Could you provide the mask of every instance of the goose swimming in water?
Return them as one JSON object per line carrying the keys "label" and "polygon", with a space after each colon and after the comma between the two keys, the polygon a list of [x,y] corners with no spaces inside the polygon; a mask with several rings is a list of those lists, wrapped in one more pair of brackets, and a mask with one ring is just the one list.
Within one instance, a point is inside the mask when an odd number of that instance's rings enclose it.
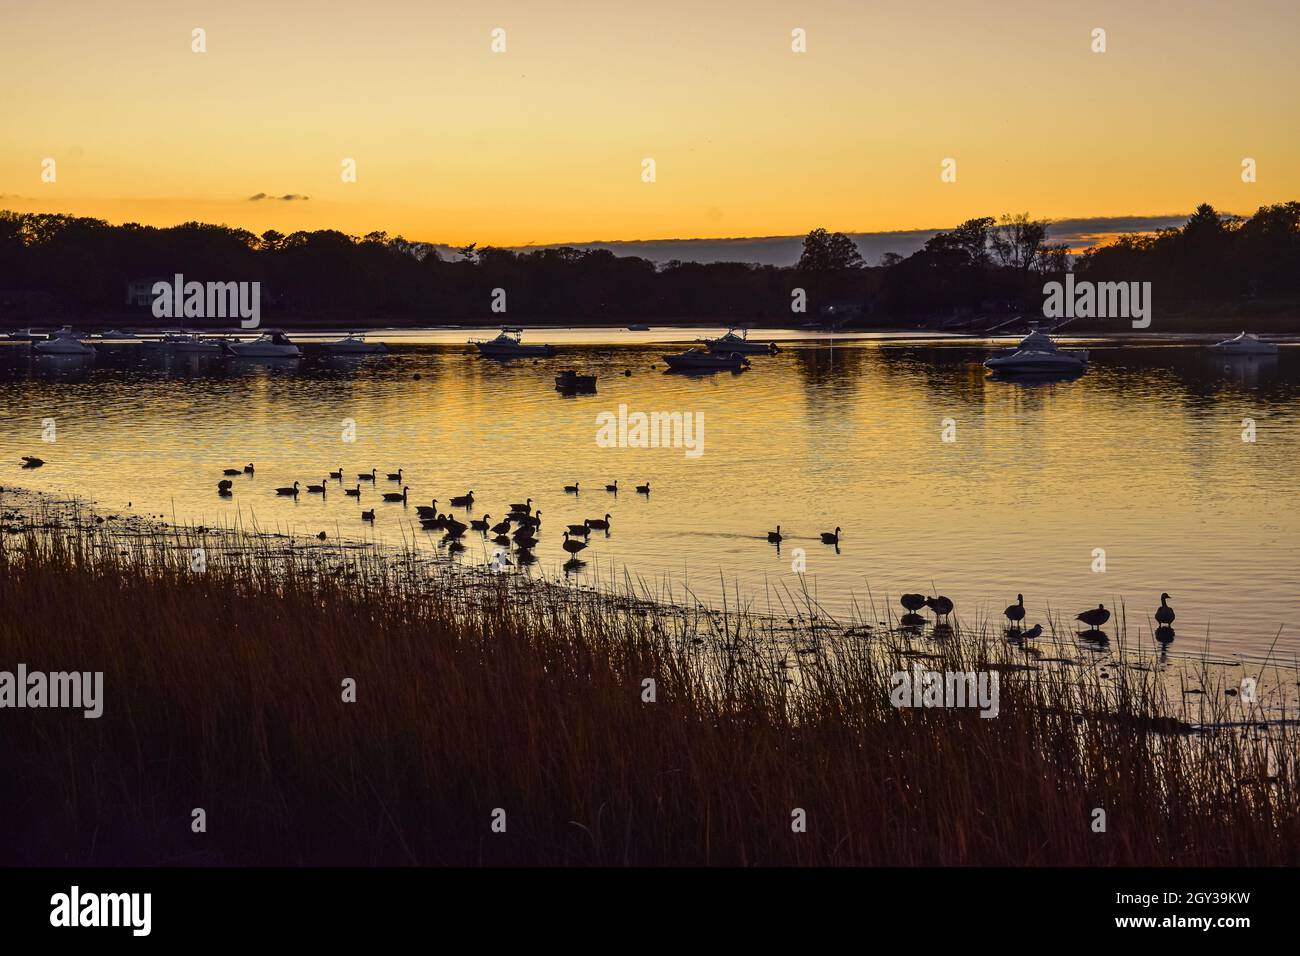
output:
{"label": "goose swimming in water", "polygon": [[611,484],[607,484],[604,489],[608,492],[612,492],[616,494],[618,491],[618,484],[617,479]]}
{"label": "goose swimming in water", "polygon": [[913,593],[903,593],[900,598],[900,603],[909,613],[915,613],[927,605],[926,595]]}
{"label": "goose swimming in water", "polygon": [[375,518],[375,513],[373,509],[361,512],[361,519],[365,521],[374,522]]}
{"label": "goose swimming in water", "polygon": [[645,495],[649,495],[650,491],[650,483],[646,482],[645,484],[636,486],[636,492]]}
{"label": "goose swimming in water", "polygon": [[1155,619],[1159,624],[1167,626],[1172,624],[1175,619],[1175,613],[1173,608],[1168,605],[1168,601],[1170,596],[1166,593],[1161,593],[1161,605],[1155,612]]}
{"label": "goose swimming in water", "polygon": [[585,538],[590,536],[591,528],[585,524],[580,524],[576,525],[572,524],[567,526],[567,533]]}
{"label": "goose swimming in water", "polygon": [[1105,624],[1110,618],[1111,614],[1109,610],[1105,609],[1104,604],[1099,604],[1097,608],[1088,610],[1076,615],[1076,619],[1088,625],[1092,628],[1098,628]]}
{"label": "goose swimming in water", "polygon": [[575,482],[574,484],[564,486],[564,492],[572,494],[579,494],[579,483]]}
{"label": "goose swimming in water", "polygon": [[526,515],[518,516],[516,520],[520,521],[521,524],[535,528],[539,527],[541,511],[538,509],[531,515]]}
{"label": "goose swimming in water", "polygon": [[316,493],[324,495],[326,492],[326,480],[322,480],[322,483],[318,485],[308,485],[306,490],[310,493]]}
{"label": "goose swimming in water", "polygon": [[243,470],[245,474],[250,474],[250,475],[255,473],[254,465],[250,462]]}
{"label": "goose swimming in water", "polygon": [[826,532],[822,532],[820,536],[823,543],[830,544],[839,544],[841,529],[838,525],[833,533]]}
{"label": "goose swimming in water", "polygon": [[223,475],[228,476],[237,476],[243,473],[242,469],[236,468],[228,468],[223,470]]}
{"label": "goose swimming in water", "polygon": [[500,535],[504,535],[510,531],[511,523],[508,517],[490,528],[490,530],[495,534]]}
{"label": "goose swimming in water", "polygon": [[407,493],[410,487],[405,485],[400,493],[383,493],[383,500],[386,502],[400,502],[405,504],[407,501]]}
{"label": "goose swimming in water", "polygon": [[1004,612],[1004,616],[1014,624],[1017,624],[1024,619],[1026,613],[1023,603],[1023,594],[1017,594],[1017,603],[1007,607]]}
{"label": "goose swimming in water", "polygon": [[564,532],[564,539],[562,546],[565,551],[572,555],[577,553],[587,548],[588,543],[571,539],[568,531]]}
{"label": "goose swimming in water", "polygon": [[343,471],[341,465],[337,471],[332,471],[328,474],[330,478],[339,480],[341,482],[343,478]]}
{"label": "goose swimming in water", "polygon": [[377,469],[372,468],[372,470],[369,474],[363,473],[359,473],[357,476],[358,480],[374,482],[376,479]]}
{"label": "goose swimming in water", "polygon": [[33,456],[22,456],[23,464],[22,468],[39,468],[45,464],[44,460]]}
{"label": "goose swimming in water", "polygon": [[391,481],[402,482],[402,477],[403,469],[401,468],[395,473],[387,473],[387,479]]}
{"label": "goose swimming in water", "polygon": [[454,507],[471,507],[474,500],[473,490],[469,490],[466,495],[452,497],[449,501],[449,504]]}
{"label": "goose swimming in water", "polygon": [[281,487],[276,489],[277,495],[284,496],[298,496],[299,492],[299,482],[295,481],[292,487]]}
{"label": "goose swimming in water", "polygon": [[522,514],[527,514],[531,512],[531,505],[532,499],[528,498],[526,503],[514,503],[509,506],[509,510],[511,513]]}
{"label": "goose swimming in water", "polygon": [[345,496],[349,496],[359,498],[361,493],[361,488],[359,483],[354,489],[344,489]]}
{"label": "goose swimming in water", "polygon": [[599,530],[608,530],[610,527],[610,521],[611,515],[607,512],[603,519],[586,519],[585,523],[591,528]]}
{"label": "goose swimming in water", "polygon": [[219,481],[217,486],[219,491],[228,491],[232,486],[232,481],[225,479]]}
{"label": "goose swimming in water", "polygon": [[487,531],[489,527],[490,515],[485,513],[482,519],[471,520],[470,527],[475,530],[483,531]]}
{"label": "goose swimming in water", "polygon": [[767,541],[774,543],[780,543],[783,539],[781,532],[781,526],[777,525],[775,530],[767,532]]}

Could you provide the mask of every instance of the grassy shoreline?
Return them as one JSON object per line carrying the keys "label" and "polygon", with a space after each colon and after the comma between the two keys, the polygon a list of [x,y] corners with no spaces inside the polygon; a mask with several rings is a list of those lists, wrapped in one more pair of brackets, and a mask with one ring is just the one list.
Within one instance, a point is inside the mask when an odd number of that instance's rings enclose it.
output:
{"label": "grassy shoreline", "polygon": [[[440,566],[359,550],[333,554],[187,529],[139,529],[127,538],[97,524],[50,522],[0,537],[0,669],[104,671],[105,708],[97,721],[59,710],[3,710],[0,863],[32,865],[714,864],[1275,865],[1300,863],[1300,813],[1294,724],[1193,735],[1175,719],[1156,677],[1144,671],[1024,674],[1006,643],[985,626],[931,642],[888,629],[845,628],[804,612],[783,623],[735,611],[663,607],[631,593],[622,596]],[[970,710],[892,707],[890,676],[918,661],[935,670],[999,672],[1001,708],[993,720]],[[206,571],[190,570],[190,548],[205,547]],[[192,809],[206,810],[207,833],[191,832]],[[343,702],[343,679],[356,680],[356,703]],[[796,808],[806,812],[806,833],[791,830]],[[491,829],[496,809],[505,810],[506,833]],[[1106,811],[1106,832],[1092,829],[1097,808]],[[644,701],[646,678],[655,680],[655,702]]]}

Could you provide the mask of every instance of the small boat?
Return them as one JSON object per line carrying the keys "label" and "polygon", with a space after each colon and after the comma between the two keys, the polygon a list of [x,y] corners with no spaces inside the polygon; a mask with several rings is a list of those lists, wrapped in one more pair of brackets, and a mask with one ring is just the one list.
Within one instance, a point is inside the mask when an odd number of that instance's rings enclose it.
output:
{"label": "small boat", "polygon": [[194,332],[164,336],[163,344],[166,349],[177,354],[220,354],[223,350],[223,341],[206,339]]}
{"label": "small boat", "polygon": [[589,393],[596,393],[596,375],[579,375],[574,369],[567,369],[555,377],[555,388],[559,391],[566,394]]}
{"label": "small boat", "polygon": [[705,343],[709,351],[716,354],[729,355],[736,353],[743,355],[750,354],[774,353],[778,350],[775,342],[758,342],[749,340],[747,330],[741,330],[739,333],[733,328],[718,338],[700,340]]}
{"label": "small boat", "polygon": [[627,326],[628,331],[644,332],[651,331],[651,327],[649,325],[641,323],[635,323]]}
{"label": "small boat", "polygon": [[302,355],[299,347],[293,344],[282,331],[269,330],[253,341],[228,341],[225,347],[233,354],[240,357],[261,358],[298,358]]}
{"label": "small boat", "polygon": [[1213,344],[1211,348],[1222,354],[1244,356],[1271,356],[1280,353],[1277,344],[1261,340],[1258,336],[1243,331],[1238,336]]}
{"label": "small boat", "polygon": [[43,333],[37,332],[30,328],[10,331],[6,336],[7,340],[17,341],[25,341],[32,342],[44,340],[48,337]]}
{"label": "small boat", "polygon": [[98,334],[94,337],[104,340],[136,340],[141,337],[130,331],[111,329]]}
{"label": "small boat", "polygon": [[501,331],[493,340],[470,340],[470,344],[475,345],[481,355],[489,358],[549,357],[555,355],[555,348],[550,345],[524,345],[521,340],[523,329],[519,327],[503,327]]}
{"label": "small boat", "polygon": [[749,367],[751,362],[738,352],[727,354],[716,354],[697,348],[692,348],[678,355],[663,355],[662,357],[672,371],[740,371]]}
{"label": "small boat", "polygon": [[990,371],[1004,375],[1038,375],[1067,377],[1079,374],[1086,370],[1089,358],[1088,350],[1064,350],[1046,333],[1040,330],[1035,324],[1031,324],[1029,333],[1014,347],[1000,349],[982,364]]}
{"label": "small boat", "polygon": [[47,339],[40,341],[33,341],[32,346],[34,350],[42,354],[59,355],[95,355],[95,349],[79,340],[70,327],[65,326],[59,330],[50,334]]}
{"label": "small boat", "polygon": [[386,354],[389,350],[383,342],[367,342],[363,333],[354,332],[339,340],[323,343],[321,347],[328,352],[338,354]]}

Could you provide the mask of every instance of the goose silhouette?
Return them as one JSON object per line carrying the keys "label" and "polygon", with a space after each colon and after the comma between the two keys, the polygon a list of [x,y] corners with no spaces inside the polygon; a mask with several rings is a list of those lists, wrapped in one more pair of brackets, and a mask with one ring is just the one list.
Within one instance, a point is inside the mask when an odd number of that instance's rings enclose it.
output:
{"label": "goose silhouette", "polygon": [[1088,625],[1092,628],[1098,628],[1105,624],[1110,618],[1111,614],[1104,606],[1104,604],[1099,604],[1097,608],[1087,610],[1076,615],[1076,619]]}
{"label": "goose silhouette", "polygon": [[926,596],[922,594],[910,593],[903,593],[900,598],[900,603],[909,613],[915,613],[927,605]]}
{"label": "goose silhouette", "polygon": [[290,496],[297,497],[299,493],[299,482],[295,481],[292,487],[281,487],[276,489],[277,495],[284,496]]}
{"label": "goose silhouette", "polygon": [[640,494],[649,495],[650,493],[650,483],[647,481],[645,484],[636,486],[635,491]]}
{"label": "goose silhouette", "polygon": [[322,480],[322,483],[318,485],[310,484],[306,487],[309,493],[316,493],[324,495],[326,492],[326,480]]}
{"label": "goose silhouette", "polygon": [[452,497],[449,501],[449,504],[454,507],[468,507],[472,506],[474,499],[473,491],[469,490],[465,495]]}
{"label": "goose silhouette", "polygon": [[1042,624],[1038,624],[1026,630],[1020,635],[1023,640],[1033,640],[1041,636],[1043,632]]}
{"label": "goose silhouette", "polygon": [[563,549],[570,554],[574,555],[588,547],[586,542],[574,540],[570,538],[569,532],[564,532],[564,540],[562,544]]}
{"label": "goose silhouette", "polygon": [[383,500],[386,502],[397,502],[406,503],[409,486],[404,486],[400,493],[383,493]]}
{"label": "goose silhouette", "polygon": [[475,530],[484,531],[488,530],[491,516],[485,513],[482,519],[471,520],[470,527]]}
{"label": "goose silhouette", "polygon": [[775,530],[767,532],[767,542],[780,543],[783,539],[781,532],[781,527],[778,523]]}
{"label": "goose silhouette", "polygon": [[925,604],[935,613],[936,617],[948,617],[954,609],[954,605],[952,601],[945,596],[940,595],[936,597],[927,597]]}
{"label": "goose silhouette", "polygon": [[403,469],[400,467],[396,473],[387,473],[387,480],[394,481],[400,483],[402,480]]}
{"label": "goose silhouette", "polygon": [[592,528],[585,524],[571,524],[567,526],[567,532],[572,535],[584,537],[589,537]]}
{"label": "goose silhouette", "polygon": [[375,519],[375,511],[372,509],[367,511],[363,511],[361,514],[361,519],[373,523]]}
{"label": "goose silhouette", "polygon": [[343,478],[343,471],[341,465],[337,471],[332,471],[328,474],[330,478],[339,480],[341,482]]}
{"label": "goose silhouette", "polygon": [[372,468],[372,470],[369,474],[363,473],[359,473],[357,476],[358,480],[374,482],[376,479],[377,469]]}
{"label": "goose silhouette", "polygon": [[603,519],[586,519],[585,523],[591,528],[599,530],[608,530],[610,527],[610,521],[611,515],[607,512]]}
{"label": "goose silhouette", "polygon": [[361,488],[359,483],[354,489],[344,489],[345,496],[349,496],[359,498],[361,493]]}
{"label": "goose silhouette", "polygon": [[1155,619],[1160,625],[1168,626],[1172,624],[1176,616],[1173,608],[1168,605],[1168,601],[1170,597],[1167,593],[1161,593],[1161,605],[1155,612]]}
{"label": "goose silhouette", "polygon": [[532,500],[530,496],[525,503],[512,503],[509,507],[509,512],[515,514],[527,514],[531,512],[531,504]]}
{"label": "goose silhouette", "polygon": [[820,536],[823,543],[830,544],[838,544],[840,536],[841,528],[837,526],[833,533],[827,532],[822,532]]}
{"label": "goose silhouette", "polygon": [[574,494],[579,494],[579,482],[575,482],[574,484],[564,486],[564,492]]}
{"label": "goose silhouette", "polygon": [[1014,624],[1017,624],[1024,619],[1026,613],[1023,602],[1023,594],[1017,594],[1017,603],[1007,607],[1004,612],[1004,616]]}

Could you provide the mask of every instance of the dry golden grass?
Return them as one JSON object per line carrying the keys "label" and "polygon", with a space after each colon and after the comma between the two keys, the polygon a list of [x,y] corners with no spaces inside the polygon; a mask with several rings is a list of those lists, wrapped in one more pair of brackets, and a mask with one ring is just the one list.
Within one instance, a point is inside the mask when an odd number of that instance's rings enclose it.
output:
{"label": "dry golden grass", "polygon": [[[823,627],[804,614],[790,627],[745,614],[710,614],[486,575],[474,586],[421,565],[357,553],[342,571],[313,552],[209,542],[208,570],[190,572],[186,548],[203,540],[192,533],[146,535],[131,542],[83,527],[0,537],[0,669],[105,671],[105,713],[96,721],[67,710],[0,710],[0,862],[11,864],[1088,864],[1295,864],[1300,858],[1294,728],[1201,735],[1175,732],[1158,682],[1144,671],[1120,669],[1107,681],[1065,669],[1002,673],[999,717],[982,720],[975,711],[892,708],[887,697],[891,672],[909,666],[909,648],[926,646],[933,669],[965,671],[1008,664],[1013,653],[987,630],[929,643],[900,635]],[[191,833],[191,809],[207,811],[207,833]],[[506,810],[507,833],[490,831],[493,808]],[[341,681],[356,679],[358,702],[342,702]],[[807,833],[791,832],[792,809],[807,813]],[[642,702],[642,679],[657,681],[657,701]],[[1108,832],[1092,832],[1092,812],[1105,808]]]}

